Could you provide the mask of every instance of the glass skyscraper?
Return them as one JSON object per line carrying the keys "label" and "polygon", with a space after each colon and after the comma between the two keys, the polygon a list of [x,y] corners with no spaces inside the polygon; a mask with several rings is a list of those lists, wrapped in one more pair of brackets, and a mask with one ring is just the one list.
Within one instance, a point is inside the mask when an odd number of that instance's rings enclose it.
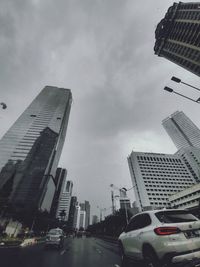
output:
{"label": "glass skyscraper", "polygon": [[49,210],[50,208],[55,189],[54,178],[64,143],[68,122],[72,99],[71,91],[68,89],[46,86],[0,140],[0,205],[5,205],[6,202],[10,202],[14,205],[18,205],[19,207],[32,206]]}
{"label": "glass skyscraper", "polygon": [[200,148],[200,129],[182,112],[177,111],[174,113],[169,117],[162,121],[162,123],[169,136],[170,136],[175,145],[178,149],[190,147],[192,146],[193,147]]}

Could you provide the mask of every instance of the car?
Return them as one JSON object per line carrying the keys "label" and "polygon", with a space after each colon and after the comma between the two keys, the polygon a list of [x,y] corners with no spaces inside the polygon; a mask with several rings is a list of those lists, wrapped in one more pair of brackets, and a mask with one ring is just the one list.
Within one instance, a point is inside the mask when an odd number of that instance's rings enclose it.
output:
{"label": "car", "polygon": [[47,233],[45,245],[47,247],[54,246],[52,247],[62,248],[64,245],[64,234],[63,230],[59,228],[54,228],[56,229],[52,229]]}
{"label": "car", "polygon": [[191,263],[194,260],[200,261],[200,220],[194,216],[187,210],[169,209],[165,209],[163,210],[155,210],[142,212],[132,217],[124,231],[118,238],[120,248],[122,263],[126,266],[126,261],[130,258],[144,261],[145,266],[152,267],[156,267],[176,265]]}

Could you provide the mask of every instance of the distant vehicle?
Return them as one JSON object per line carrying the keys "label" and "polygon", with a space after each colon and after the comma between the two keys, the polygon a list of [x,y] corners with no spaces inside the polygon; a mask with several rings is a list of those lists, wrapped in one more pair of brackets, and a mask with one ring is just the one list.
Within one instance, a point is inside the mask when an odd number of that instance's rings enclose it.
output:
{"label": "distant vehicle", "polygon": [[53,246],[58,248],[62,248],[64,245],[64,234],[63,230],[59,228],[54,228],[56,229],[52,229],[47,233],[45,245],[47,246],[45,247]]}
{"label": "distant vehicle", "polygon": [[173,209],[171,210],[158,210],[143,212],[132,217],[129,222],[124,232],[119,237],[119,242],[122,260],[124,267],[128,257],[140,260],[144,260],[146,267],[155,267],[168,266],[172,264],[184,264],[188,262],[190,263],[194,260],[200,259],[200,220],[186,210],[177,210]]}

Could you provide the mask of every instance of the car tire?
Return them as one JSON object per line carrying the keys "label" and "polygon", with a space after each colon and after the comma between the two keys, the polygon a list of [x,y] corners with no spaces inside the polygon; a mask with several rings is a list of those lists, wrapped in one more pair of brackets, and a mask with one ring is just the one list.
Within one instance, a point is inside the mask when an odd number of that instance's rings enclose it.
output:
{"label": "car tire", "polygon": [[119,247],[121,262],[121,267],[126,267],[127,265],[128,260],[126,254],[125,256],[124,249],[122,243],[119,243]]}
{"label": "car tire", "polygon": [[156,254],[152,248],[148,247],[149,248],[145,248],[143,252],[144,264],[145,267],[160,267],[159,260]]}

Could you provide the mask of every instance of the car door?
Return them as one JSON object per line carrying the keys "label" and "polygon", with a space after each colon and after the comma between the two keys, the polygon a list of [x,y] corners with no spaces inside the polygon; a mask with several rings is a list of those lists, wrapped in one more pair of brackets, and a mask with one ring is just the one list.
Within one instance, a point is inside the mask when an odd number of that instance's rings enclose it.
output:
{"label": "car door", "polygon": [[141,259],[142,257],[142,253],[143,235],[146,229],[143,229],[151,224],[151,220],[149,214],[141,214],[132,218],[125,231],[126,233],[126,242],[125,247],[126,245],[126,251],[127,255],[136,259]]}

